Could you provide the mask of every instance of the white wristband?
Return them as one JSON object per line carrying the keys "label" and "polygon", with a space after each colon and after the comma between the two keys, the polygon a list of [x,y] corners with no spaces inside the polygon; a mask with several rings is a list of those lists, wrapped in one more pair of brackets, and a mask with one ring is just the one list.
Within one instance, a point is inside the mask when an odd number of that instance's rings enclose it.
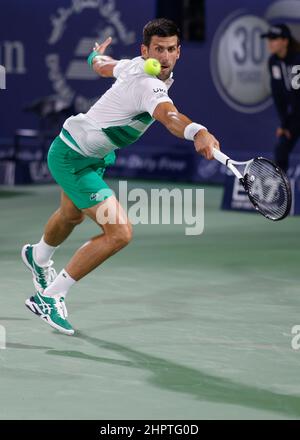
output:
{"label": "white wristband", "polygon": [[98,62],[106,62],[111,60],[112,58],[109,56],[98,54],[100,55],[96,55],[95,57],[95,61]]}
{"label": "white wristband", "polygon": [[191,123],[185,127],[184,134],[184,138],[188,140],[194,141],[194,138],[198,131],[203,129],[207,130],[208,129],[204,126],[196,123]]}

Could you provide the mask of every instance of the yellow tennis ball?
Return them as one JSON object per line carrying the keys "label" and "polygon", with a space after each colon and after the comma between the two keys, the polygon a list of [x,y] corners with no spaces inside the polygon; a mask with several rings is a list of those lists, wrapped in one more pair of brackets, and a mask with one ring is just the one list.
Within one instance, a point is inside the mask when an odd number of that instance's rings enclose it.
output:
{"label": "yellow tennis ball", "polygon": [[153,58],[150,58],[146,60],[144,64],[144,70],[147,74],[155,76],[159,75],[159,74],[161,70],[161,65],[159,61]]}

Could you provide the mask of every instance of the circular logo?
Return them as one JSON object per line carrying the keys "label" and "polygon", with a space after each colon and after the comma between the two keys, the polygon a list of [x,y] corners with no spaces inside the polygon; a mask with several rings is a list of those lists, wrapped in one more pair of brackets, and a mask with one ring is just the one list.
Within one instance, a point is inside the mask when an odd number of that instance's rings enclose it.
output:
{"label": "circular logo", "polygon": [[[104,41],[108,36],[112,36],[112,42],[106,53],[110,55],[113,45],[131,46],[136,40],[135,31],[128,31],[121,19],[121,13],[116,9],[115,0],[70,0],[70,7],[60,7],[51,18],[51,33],[48,40],[51,52],[46,55],[45,60],[48,71],[48,76],[57,95],[64,101],[69,103],[73,102],[77,112],[85,112],[99,98],[91,96],[95,87],[94,81],[100,77],[91,69],[87,62],[87,58],[94,45],[95,41]],[[88,23],[86,30],[83,23]],[[81,20],[84,14],[85,21]]]}
{"label": "circular logo", "polygon": [[268,25],[266,21],[254,15],[249,15],[242,11],[237,11],[225,20],[218,29],[213,41],[211,52],[211,71],[214,83],[220,95],[228,105],[238,111],[246,113],[255,113],[263,110],[271,104],[268,65],[267,61],[269,56],[266,46],[266,41],[259,36],[268,29]]}

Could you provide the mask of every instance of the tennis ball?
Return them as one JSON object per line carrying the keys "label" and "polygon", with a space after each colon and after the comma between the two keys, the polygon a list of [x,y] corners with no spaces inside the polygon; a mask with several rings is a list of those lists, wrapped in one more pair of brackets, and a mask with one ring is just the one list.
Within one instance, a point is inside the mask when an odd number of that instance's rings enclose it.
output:
{"label": "tennis ball", "polygon": [[159,61],[153,58],[150,58],[146,60],[144,64],[144,70],[147,74],[155,76],[159,75],[159,74],[161,70],[161,65]]}

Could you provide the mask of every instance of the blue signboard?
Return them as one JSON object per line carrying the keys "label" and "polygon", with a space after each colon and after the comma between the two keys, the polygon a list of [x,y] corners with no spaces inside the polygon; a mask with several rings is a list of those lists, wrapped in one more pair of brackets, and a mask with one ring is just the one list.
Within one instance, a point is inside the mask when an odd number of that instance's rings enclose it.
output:
{"label": "blue signboard", "polygon": [[[143,25],[155,17],[156,2],[152,0],[61,0],[26,0],[2,0],[0,19],[0,64],[6,69],[5,84],[2,77],[0,93],[0,148],[12,148],[14,132],[19,128],[38,128],[38,117],[24,108],[39,98],[53,95],[72,104],[76,112],[85,111],[112,84],[112,80],[97,77],[88,67],[86,58],[95,40],[100,41],[110,35],[114,38],[109,54],[116,58],[130,58],[139,54]],[[278,120],[270,95],[267,61],[268,55],[265,42],[259,36],[271,23],[284,21],[290,26],[295,36],[300,40],[300,0],[208,0],[206,4],[206,34],[204,42],[182,42],[182,53],[174,72],[175,83],[170,90],[170,95],[178,109],[192,119],[206,126],[220,141],[222,149],[226,152],[235,152],[248,159],[256,152],[272,158]],[[207,177],[208,181],[221,181],[223,176],[216,164],[208,164],[192,155],[193,146],[189,142],[175,138],[157,122],[136,144],[141,156],[149,156],[154,151],[162,149],[178,157],[178,149],[187,163],[183,177],[193,180]],[[127,152],[120,154],[119,168],[121,172],[120,161],[125,164],[132,147]],[[194,162],[191,169],[191,156]]]}

